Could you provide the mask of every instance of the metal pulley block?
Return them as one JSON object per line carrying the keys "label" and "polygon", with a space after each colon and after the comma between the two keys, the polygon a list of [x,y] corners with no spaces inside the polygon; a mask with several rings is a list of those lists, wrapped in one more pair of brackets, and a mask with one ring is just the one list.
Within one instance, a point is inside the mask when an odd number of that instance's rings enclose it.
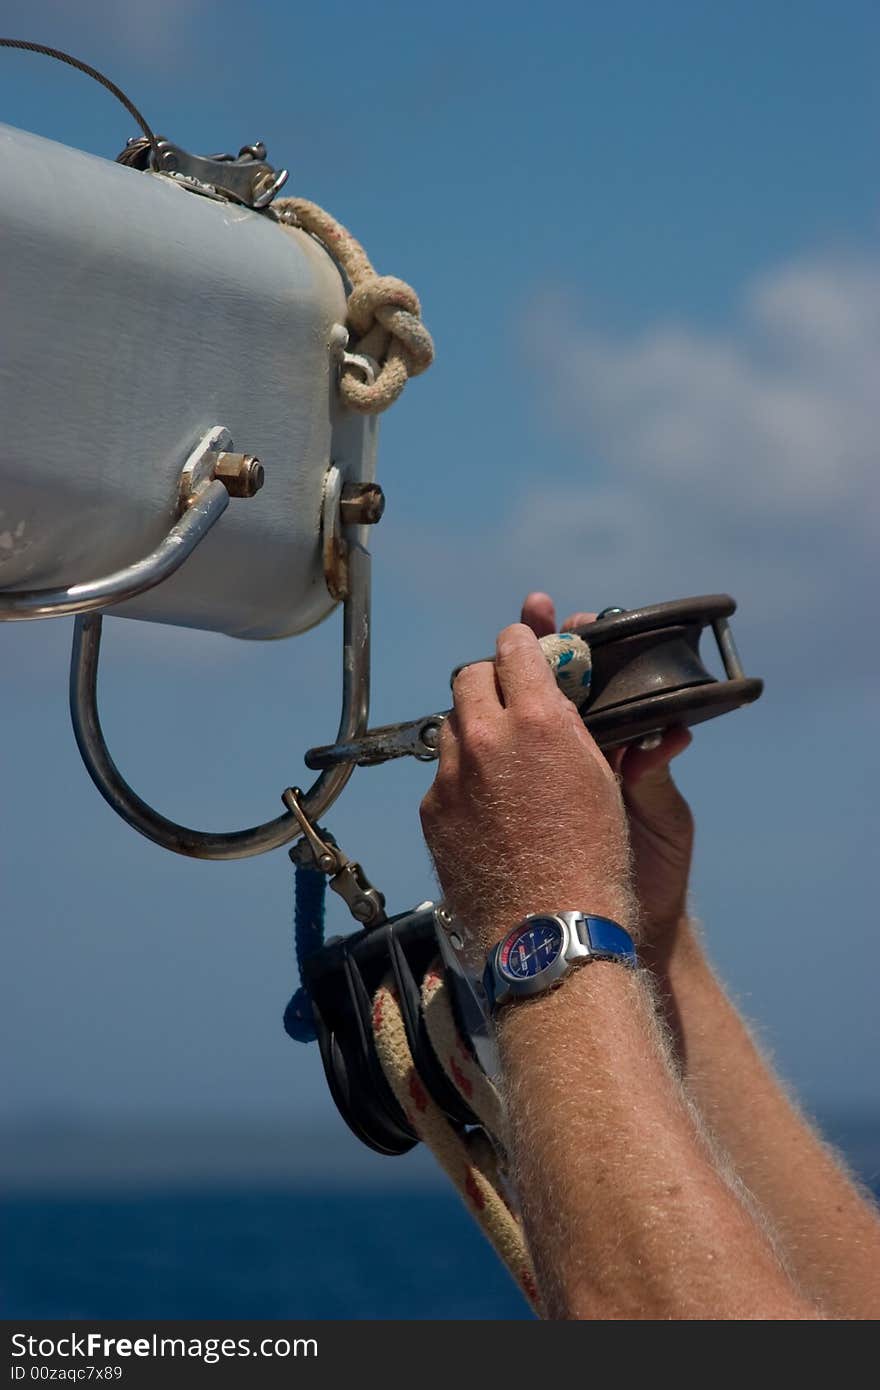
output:
{"label": "metal pulley block", "polygon": [[419,1078],[450,1121],[460,1126],[480,1123],[446,1076],[429,1040],[421,1006],[421,984],[440,952],[434,905],[429,904],[347,937],[332,939],[303,963],[303,980],[311,998],[316,1033],[328,1085],[338,1110],[356,1137],[380,1154],[400,1155],[415,1147],[418,1137],[395,1099],[382,1070],[373,1039],[373,1000],[377,989],[391,975],[400,1005],[408,1042]]}
{"label": "metal pulley block", "polygon": [[[442,969],[459,1037],[467,1039],[478,1065],[486,1021],[469,982],[447,941],[451,920],[443,905],[425,904],[389,919],[385,914],[385,896],[371,883],[361,865],[351,860],[328,832],[309,820],[298,788],[288,788],[281,798],[302,829],[302,839],[288,852],[297,874],[296,934],[300,984],[285,1009],[284,1028],[297,1043],[317,1039],[328,1085],[338,1109],[353,1133],[369,1147],[383,1154],[403,1154],[420,1139],[394,1095],[380,1061],[374,1032],[377,989],[390,982],[400,1009],[408,1044],[419,1079],[450,1122],[459,1127],[480,1123],[447,1075],[432,1045],[423,1008],[423,986],[429,972]],[[300,875],[304,870],[327,876],[328,886],[342,897],[363,930],[318,944],[306,943],[324,911],[300,907]],[[306,914],[305,938],[301,939],[301,910]]]}
{"label": "metal pulley block", "polygon": [[[618,610],[576,630],[590,645],[593,665],[590,697],[583,710],[584,721],[600,746],[607,748],[634,741],[676,725],[692,726],[752,703],[762,694],[763,680],[745,675],[728,621],[736,610],[736,601],[728,595],[709,595],[679,600],[628,611]],[[705,666],[700,653],[701,637],[710,628],[715,639],[726,679],[719,679]]]}
{"label": "metal pulley block", "polygon": [[[585,723],[601,748],[609,748],[648,738],[674,725],[695,725],[755,701],[763,691],[762,680],[745,676],[728,621],[737,608],[733,597],[709,594],[630,610],[608,609],[593,623],[574,629],[589,645],[592,661],[590,695],[580,709]],[[426,761],[436,758],[440,729],[450,709],[403,723],[376,727],[353,741],[310,749],[304,759],[310,769],[326,769],[348,761],[364,767],[407,755]],[[700,657],[701,637],[710,628],[718,646],[725,679],[713,675]]]}

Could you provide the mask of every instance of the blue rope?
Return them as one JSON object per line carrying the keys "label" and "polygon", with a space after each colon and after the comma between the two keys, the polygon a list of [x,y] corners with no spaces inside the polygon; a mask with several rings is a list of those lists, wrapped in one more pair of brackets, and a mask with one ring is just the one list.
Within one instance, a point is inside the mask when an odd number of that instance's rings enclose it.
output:
{"label": "blue rope", "polygon": [[[326,891],[327,880],[325,874],[312,865],[296,862],[294,882],[294,942],[298,973],[302,980],[303,962],[323,947]],[[316,1034],[310,996],[305,986],[301,983],[286,1007],[284,1015],[284,1029],[294,1041],[307,1043],[315,1040]],[[322,829],[320,834],[328,843],[335,844],[334,838]]]}

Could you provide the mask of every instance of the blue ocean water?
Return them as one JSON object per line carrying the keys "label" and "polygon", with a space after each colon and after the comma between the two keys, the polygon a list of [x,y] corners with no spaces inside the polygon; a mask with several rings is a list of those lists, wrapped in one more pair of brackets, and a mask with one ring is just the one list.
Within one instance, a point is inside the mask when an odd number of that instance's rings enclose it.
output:
{"label": "blue ocean water", "polygon": [[0,1310],[5,1318],[273,1319],[302,1318],[389,1319],[519,1319],[531,1316],[520,1294],[452,1191],[377,1193],[264,1190],[254,1192],[154,1193],[99,1196],[15,1196],[3,1202],[0,1230],[4,1266]]}
{"label": "blue ocean water", "polygon": [[[146,1182],[134,1166],[148,1141],[142,1135],[115,1153],[104,1140],[105,1171],[99,1174],[94,1142],[83,1152],[79,1187],[58,1185],[78,1172],[73,1146],[31,1142],[15,1156],[12,1143],[2,1146],[0,1229],[0,1317],[30,1319],[526,1319],[531,1315],[522,1297],[456,1195],[426,1161],[395,1169],[403,1160],[379,1159],[356,1146],[340,1146],[337,1153],[362,1167],[332,1173],[332,1147],[322,1144],[322,1166],[286,1185],[265,1174],[241,1181],[243,1157],[255,1158],[255,1140],[243,1155],[210,1135],[210,1151],[227,1158],[227,1166],[209,1173],[208,1150],[202,1143],[186,1183],[179,1179],[186,1148],[181,1140],[174,1149],[179,1174]],[[823,1130],[880,1198],[880,1122],[875,1116],[826,1123]],[[63,1157],[40,1172],[37,1161],[56,1151]],[[132,1183],[127,1190],[118,1188],[123,1172]]]}

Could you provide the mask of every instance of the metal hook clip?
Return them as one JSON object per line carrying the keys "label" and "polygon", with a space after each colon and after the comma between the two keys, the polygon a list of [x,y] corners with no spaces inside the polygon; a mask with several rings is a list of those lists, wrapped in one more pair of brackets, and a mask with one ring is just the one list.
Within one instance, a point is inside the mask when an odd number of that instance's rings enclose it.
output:
{"label": "metal hook clip", "polygon": [[368,927],[378,926],[386,920],[384,895],[372,885],[360,864],[350,860],[338,846],[325,841],[307,815],[302,804],[302,793],[299,788],[291,787],[282,794],[282,801],[300,825],[305,839],[290,849],[290,856],[294,863],[301,862],[306,844],[315,866],[329,877],[329,887],[342,897],[354,918]]}

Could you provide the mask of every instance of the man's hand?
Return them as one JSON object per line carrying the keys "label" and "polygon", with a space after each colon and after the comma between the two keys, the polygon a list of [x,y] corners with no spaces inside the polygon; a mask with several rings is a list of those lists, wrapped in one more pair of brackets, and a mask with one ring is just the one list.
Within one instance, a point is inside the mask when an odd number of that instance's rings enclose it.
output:
{"label": "man's hand", "polygon": [[[691,744],[689,730],[680,727],[667,730],[659,747],[647,751],[634,746],[610,751],[608,761],[620,779],[629,825],[629,835],[633,857],[635,889],[639,905],[644,940],[643,947],[661,958],[669,949],[685,913],[693,840],[693,818],[689,807],[670,776],[669,762]],[[539,637],[559,630],[564,632],[594,621],[596,614],[585,612],[573,613],[558,630],[554,602],[544,593],[531,593],[523,604],[522,621]]]}
{"label": "man's hand", "polygon": [[615,774],[582,723],[573,704],[559,690],[532,630],[515,624],[499,634],[495,663],[476,663],[461,670],[454,684],[455,711],[442,728],[438,774],[421,807],[423,828],[449,908],[462,925],[474,964],[482,964],[487,950],[528,912],[579,910],[606,916],[634,930],[625,812]]}

